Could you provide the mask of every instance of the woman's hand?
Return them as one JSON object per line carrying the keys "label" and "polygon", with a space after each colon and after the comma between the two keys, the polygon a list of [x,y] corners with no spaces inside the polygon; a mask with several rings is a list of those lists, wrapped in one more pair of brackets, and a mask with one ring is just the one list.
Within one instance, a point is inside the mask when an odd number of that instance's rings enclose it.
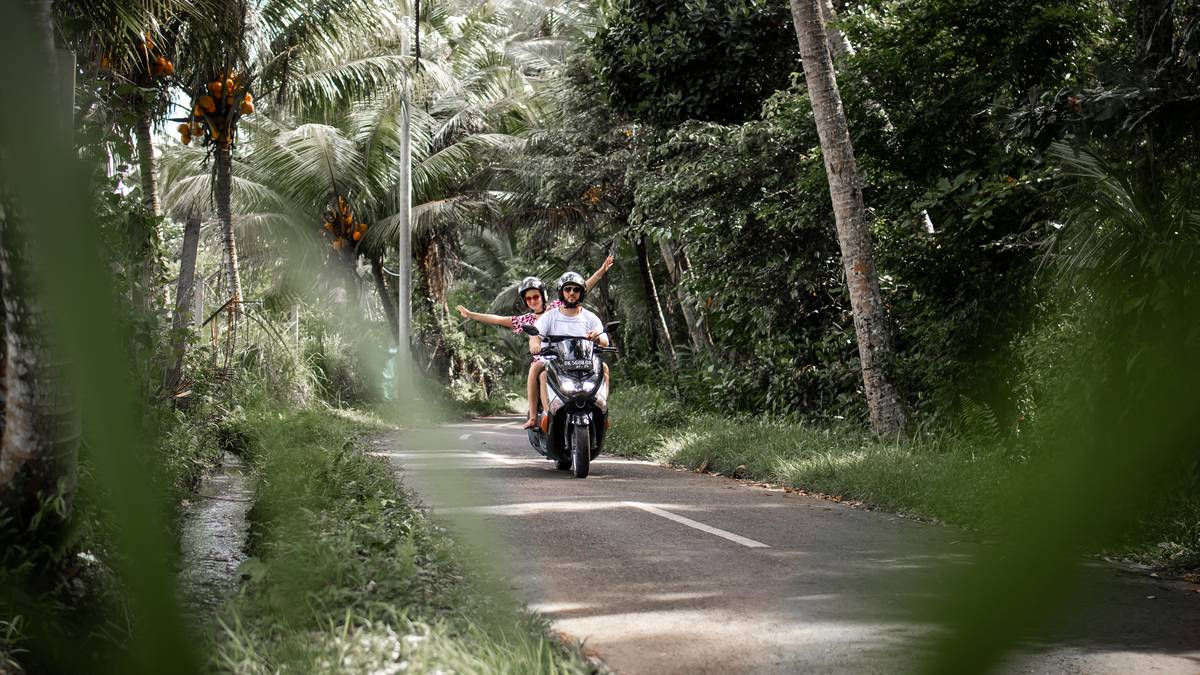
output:
{"label": "woman's hand", "polygon": [[461,305],[457,305],[456,308],[462,317],[468,319],[472,319],[472,312]]}

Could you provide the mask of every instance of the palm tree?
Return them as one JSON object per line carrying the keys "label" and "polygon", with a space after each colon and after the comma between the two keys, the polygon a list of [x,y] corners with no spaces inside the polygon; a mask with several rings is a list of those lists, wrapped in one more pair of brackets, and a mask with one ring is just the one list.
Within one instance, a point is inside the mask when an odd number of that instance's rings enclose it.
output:
{"label": "palm tree", "polygon": [[824,158],[857,337],[865,391],[873,429],[879,434],[891,435],[903,432],[907,424],[907,418],[898,393],[887,371],[893,352],[888,320],[873,259],[873,248],[869,233],[866,212],[846,120],[838,90],[826,34],[817,0],[791,0],[791,10],[800,47],[805,77]]}
{"label": "palm tree", "polygon": [[235,148],[240,138],[239,123],[242,115],[253,113],[252,92],[282,101],[300,96],[321,97],[320,104],[327,105],[355,95],[368,95],[376,83],[396,74],[394,59],[365,64],[356,59],[309,70],[306,78],[294,74],[310,57],[334,55],[339,45],[349,44],[351,35],[379,35],[381,27],[392,26],[399,10],[396,3],[379,0],[324,0],[314,3],[303,0],[273,0],[252,4],[244,0],[212,0],[221,6],[207,21],[192,23],[185,35],[185,52],[197,57],[184,71],[183,79],[192,95],[195,117],[191,136],[204,142],[212,158],[216,211],[221,228],[231,309],[236,320],[243,297],[238,247],[231,208]]}
{"label": "palm tree", "polygon": [[[132,116],[114,115],[114,123],[133,136],[143,209],[142,217],[129,219],[130,266],[134,304],[141,312],[144,319],[152,319],[161,268],[159,218],[161,214],[153,133],[154,127],[164,119],[170,108],[170,88],[173,84],[176,39],[182,26],[200,16],[209,9],[207,0],[66,0],[55,3],[56,17],[72,47],[79,56],[84,71],[110,83],[111,106],[122,112],[133,112]],[[132,126],[125,121],[133,117]]]}
{"label": "palm tree", "polygon": [[[21,76],[31,83],[17,115],[7,117],[0,133],[0,150],[11,167],[20,167],[20,176],[0,172],[0,295],[4,300],[0,313],[0,437],[0,506],[12,519],[16,532],[37,531],[36,520],[45,508],[45,526],[58,527],[69,517],[76,484],[79,417],[65,378],[66,365],[59,350],[47,340],[47,321],[33,284],[28,239],[55,220],[64,220],[69,209],[32,205],[37,190],[31,183],[50,185],[52,168],[67,167],[72,150],[65,141],[71,131],[48,120],[72,119],[62,112],[71,109],[73,92],[64,83],[64,69],[73,77],[71,60],[60,61],[55,39],[54,13],[50,0],[27,0],[0,13],[0,19],[15,30],[3,59],[22,63]],[[18,86],[13,79],[5,78],[5,88]]]}
{"label": "palm tree", "polygon": [[[440,263],[455,247],[455,230],[495,210],[507,197],[505,189],[496,189],[496,177],[486,170],[486,160],[502,149],[510,150],[521,142],[519,136],[541,112],[529,92],[531,85],[527,73],[543,66],[532,66],[535,50],[519,45],[506,33],[508,16],[487,5],[469,11],[455,24],[441,7],[421,14],[425,49],[443,57],[422,60],[418,75],[383,92],[375,74],[413,58],[367,51],[360,45],[325,50],[327,54],[292,59],[287,76],[289,95],[286,112],[302,119],[320,119],[277,134],[274,148],[259,148],[254,157],[265,173],[279,176],[278,184],[312,208],[322,208],[336,192],[353,196],[356,207],[373,224],[354,251],[378,259],[398,240],[401,198],[396,189],[401,170],[398,154],[403,142],[402,127],[406,108],[410,117],[413,155],[414,229],[420,286],[430,292],[433,305],[444,305],[445,265]],[[329,60],[328,54],[352,55],[352,63],[341,69]],[[377,96],[360,102],[346,102],[356,91],[373,90]],[[379,49],[394,49],[396,41],[383,35],[374,45]]]}
{"label": "palm tree", "polygon": [[707,320],[700,308],[694,307],[682,282],[683,276],[690,267],[690,261],[686,252],[681,249],[677,251],[668,239],[662,237],[659,241],[660,251],[670,279],[671,285],[675,287],[680,309],[683,313],[693,351],[696,355],[707,354],[713,361],[718,357],[709,330]]}
{"label": "palm tree", "polygon": [[[164,380],[164,392],[173,392],[182,375],[182,363],[186,354],[190,312],[189,305],[196,282],[188,279],[187,269],[194,269],[201,242],[211,248],[220,249],[225,239],[224,230],[212,200],[215,184],[214,177],[206,163],[206,148],[170,143],[165,148],[160,171],[165,211],[175,220],[185,222],[185,234],[180,255],[180,276],[177,284],[175,310],[172,322],[171,349]],[[234,158],[231,166],[230,195],[231,231],[238,241],[245,243],[247,237],[264,266],[286,269],[283,260],[289,252],[285,246],[273,247],[262,242],[281,241],[292,237],[305,215],[289,198],[258,179],[252,166]],[[273,249],[277,258],[267,261],[264,256]],[[222,267],[228,279],[228,261]],[[279,279],[282,275],[270,274],[271,278]]]}
{"label": "palm tree", "polygon": [[[231,209],[252,208],[315,241],[314,232],[325,232],[327,245],[338,238],[322,229],[322,214],[338,205],[340,197],[352,206],[355,221],[369,226],[357,242],[344,238],[335,255],[327,256],[343,269],[352,269],[361,255],[368,259],[384,311],[394,318],[395,294],[382,277],[382,260],[397,248],[400,209],[398,152],[402,139],[403,112],[407,106],[412,119],[414,244],[419,285],[432,310],[444,306],[450,270],[462,233],[477,233],[515,201],[511,190],[523,187],[508,174],[489,168],[495,156],[514,153],[545,108],[536,95],[537,78],[549,65],[550,38],[522,39],[509,26],[510,16],[489,6],[476,7],[459,18],[450,17],[443,6],[422,13],[423,43],[427,56],[413,79],[406,76],[415,59],[397,51],[408,31],[394,5],[364,2],[325,2],[261,40],[253,62],[260,65],[256,88],[267,109],[239,123],[237,141],[254,149],[244,160],[231,159],[229,172],[219,171],[215,180],[199,168],[213,148],[172,146],[165,161],[166,203],[182,218],[191,209],[205,210],[206,191],[214,187],[220,196],[222,175],[230,175]],[[373,32],[320,29],[312,17],[336,5],[344,9],[376,7]],[[284,3],[264,5],[263,16],[279,16]],[[228,219],[217,209],[223,230]],[[317,48],[317,38],[334,40]],[[340,11],[338,21],[351,20]]]}

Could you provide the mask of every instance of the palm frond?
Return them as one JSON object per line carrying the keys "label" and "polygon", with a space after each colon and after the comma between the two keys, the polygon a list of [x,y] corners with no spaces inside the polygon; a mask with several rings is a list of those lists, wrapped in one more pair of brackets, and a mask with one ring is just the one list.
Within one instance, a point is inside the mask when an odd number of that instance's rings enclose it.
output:
{"label": "palm frond", "polygon": [[386,88],[394,86],[407,87],[412,57],[396,54],[362,54],[331,59],[329,63],[305,64],[304,70],[293,75],[291,81],[293,92],[289,100],[293,112],[302,113],[307,110],[319,109],[332,110],[350,101],[367,98]]}
{"label": "palm frond", "polygon": [[364,185],[361,179],[365,172],[363,158],[353,139],[347,138],[339,128],[322,124],[303,124],[291,130],[280,133],[271,140],[257,148],[254,157],[255,170],[304,208],[319,213],[335,193],[369,199],[369,186]]}
{"label": "palm frond", "polygon": [[1086,270],[1105,276],[1116,274],[1127,275],[1130,268],[1144,266],[1147,252],[1156,248],[1172,248],[1180,240],[1194,240],[1200,237],[1200,183],[1193,174],[1168,177],[1166,184],[1149,184],[1130,166],[1105,159],[1100,152],[1089,148],[1077,148],[1057,141],[1050,148],[1049,155],[1059,166],[1062,176],[1073,185],[1078,196],[1078,204],[1044,242],[1047,252],[1042,263],[1054,261],[1063,280],[1073,279]]}

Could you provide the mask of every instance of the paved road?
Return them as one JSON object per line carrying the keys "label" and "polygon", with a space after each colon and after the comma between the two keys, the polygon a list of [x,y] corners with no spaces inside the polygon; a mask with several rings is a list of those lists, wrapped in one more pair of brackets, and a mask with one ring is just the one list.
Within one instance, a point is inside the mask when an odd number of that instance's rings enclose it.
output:
{"label": "paved road", "polygon": [[[584,641],[620,673],[706,673],[773,672],[893,673],[908,670],[921,656],[921,642],[935,629],[914,616],[912,608],[933,597],[946,567],[966,563],[974,546],[960,532],[809,497],[646,463],[601,456],[586,480],[574,479],[534,453],[515,418],[491,418],[378,440],[377,453],[392,458],[405,485],[416,490],[435,512],[456,518],[456,527],[488,539],[518,594],[568,634]],[[1056,638],[1037,641],[1002,669],[1014,673],[1200,673],[1200,596],[1191,585],[1120,573],[1107,566],[1087,568],[1089,595],[1101,608],[1079,612]]]}

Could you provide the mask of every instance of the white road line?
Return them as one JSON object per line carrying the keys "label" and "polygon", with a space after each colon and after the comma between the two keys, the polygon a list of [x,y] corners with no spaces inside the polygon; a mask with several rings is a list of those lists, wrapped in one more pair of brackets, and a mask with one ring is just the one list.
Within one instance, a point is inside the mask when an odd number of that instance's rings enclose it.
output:
{"label": "white road line", "polygon": [[477,451],[475,454],[506,464],[521,464],[525,462],[497,454],[489,452]]}
{"label": "white road line", "polygon": [[441,468],[446,468],[461,464],[461,460],[476,459],[485,459],[511,465],[526,464],[524,460],[508,457],[500,454],[482,451],[463,452],[368,452],[372,456],[401,460],[410,459],[429,460],[424,464],[404,464],[405,468],[410,469],[437,466]]}
{"label": "white road line", "polygon": [[439,513],[511,516],[533,516],[557,513],[598,512],[622,507],[622,503],[614,501],[594,501],[580,500],[578,501],[560,501],[532,502],[492,505],[451,507],[436,509]]}
{"label": "white road line", "polygon": [[470,438],[470,434],[463,434],[458,437],[460,441],[461,440],[466,440]]}
{"label": "white road line", "polygon": [[460,458],[476,458],[476,452],[460,451],[450,451],[428,452],[424,451],[412,452],[404,452],[394,451],[392,452],[373,452],[368,454],[380,456],[386,456],[398,459],[427,459],[435,461],[439,461]]}
{"label": "white road line", "polygon": [[638,502],[626,501],[622,503],[679,523],[723,538],[750,548],[770,548],[766,544],[737,535],[655,507],[650,505]]}

